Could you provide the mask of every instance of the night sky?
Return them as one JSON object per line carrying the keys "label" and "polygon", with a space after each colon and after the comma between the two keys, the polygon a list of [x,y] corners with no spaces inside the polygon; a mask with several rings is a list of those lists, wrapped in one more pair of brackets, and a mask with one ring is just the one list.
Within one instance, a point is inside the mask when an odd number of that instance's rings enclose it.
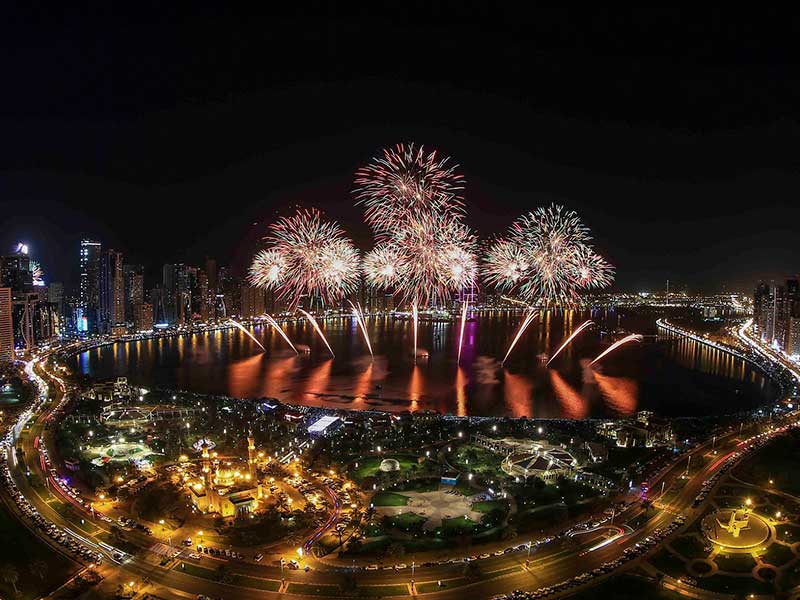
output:
{"label": "night sky", "polygon": [[50,280],[76,281],[79,237],[88,235],[124,252],[128,262],[142,262],[153,275],[164,261],[200,262],[207,255],[241,268],[256,249],[270,219],[299,205],[317,206],[342,223],[364,250],[371,237],[352,201],[352,172],[386,145],[413,140],[452,156],[467,178],[468,221],[484,236],[502,232],[518,214],[554,200],[578,211],[593,232],[597,248],[618,267],[616,290],[661,289],[666,279],[692,290],[750,289],[756,279],[785,276],[800,271],[799,68],[795,43],[800,20],[783,14],[712,12],[653,10],[613,15],[554,8],[521,10],[516,3],[370,3],[357,10],[320,3],[289,3],[278,15],[220,14],[212,9],[187,14],[161,4],[137,4],[137,14],[81,13],[68,5],[13,15],[1,37],[3,92],[0,96],[0,243],[3,249],[17,239],[27,240]]}

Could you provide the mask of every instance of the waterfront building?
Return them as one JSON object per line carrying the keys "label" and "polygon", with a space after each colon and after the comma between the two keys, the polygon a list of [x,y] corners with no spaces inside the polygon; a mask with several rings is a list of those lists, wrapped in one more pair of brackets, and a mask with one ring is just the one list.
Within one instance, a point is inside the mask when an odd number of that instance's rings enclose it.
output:
{"label": "waterfront building", "polygon": [[80,243],[80,275],[79,298],[76,314],[76,328],[79,333],[86,334],[95,334],[99,332],[100,295],[101,255],[102,248],[100,242],[84,238]]}

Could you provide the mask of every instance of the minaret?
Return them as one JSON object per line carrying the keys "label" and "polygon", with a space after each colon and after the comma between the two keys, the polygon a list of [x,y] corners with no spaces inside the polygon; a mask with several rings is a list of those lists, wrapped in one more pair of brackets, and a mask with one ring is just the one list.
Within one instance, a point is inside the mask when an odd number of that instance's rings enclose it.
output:
{"label": "minaret", "polygon": [[208,500],[208,512],[215,512],[216,505],[215,500],[213,478],[208,445],[206,440],[204,440],[201,447],[202,453],[202,470],[204,475],[206,496]]}
{"label": "minaret", "polygon": [[257,477],[255,446],[255,444],[251,428],[248,432],[248,472],[250,476],[252,481],[255,481]]}

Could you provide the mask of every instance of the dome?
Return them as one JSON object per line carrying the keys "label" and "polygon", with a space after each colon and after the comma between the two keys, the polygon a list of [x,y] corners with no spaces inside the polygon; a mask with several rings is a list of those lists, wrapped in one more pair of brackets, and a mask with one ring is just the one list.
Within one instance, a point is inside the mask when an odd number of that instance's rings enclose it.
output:
{"label": "dome", "polygon": [[390,458],[383,459],[378,469],[383,472],[392,472],[400,470],[400,465],[398,460]]}

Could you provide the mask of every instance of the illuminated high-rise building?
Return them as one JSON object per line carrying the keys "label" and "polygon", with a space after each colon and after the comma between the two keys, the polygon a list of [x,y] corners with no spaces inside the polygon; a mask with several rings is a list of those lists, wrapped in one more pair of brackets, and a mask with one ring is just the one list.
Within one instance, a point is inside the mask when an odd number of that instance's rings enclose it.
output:
{"label": "illuminated high-rise building", "polygon": [[80,242],[80,280],[79,299],[76,312],[76,328],[79,333],[95,334],[99,332],[100,302],[101,252],[101,243],[93,240],[85,239]]}
{"label": "illuminated high-rise building", "polygon": [[127,264],[123,265],[124,285],[125,309],[125,320],[129,322],[134,322],[134,306],[144,303],[144,282],[143,267],[140,265],[132,265]]}
{"label": "illuminated high-rise building", "polygon": [[0,362],[4,362],[13,361],[15,357],[14,348],[13,316],[12,297],[12,290],[8,287],[0,287]]}
{"label": "illuminated high-rise building", "polygon": [[134,324],[134,330],[138,332],[153,330],[153,305],[149,303],[139,303],[134,306],[133,320]]}
{"label": "illuminated high-rise building", "polygon": [[121,252],[110,249],[106,252],[101,253],[100,288],[101,324],[100,328],[103,333],[110,333],[113,327],[123,324],[125,320],[124,313],[124,280],[123,257]]}

